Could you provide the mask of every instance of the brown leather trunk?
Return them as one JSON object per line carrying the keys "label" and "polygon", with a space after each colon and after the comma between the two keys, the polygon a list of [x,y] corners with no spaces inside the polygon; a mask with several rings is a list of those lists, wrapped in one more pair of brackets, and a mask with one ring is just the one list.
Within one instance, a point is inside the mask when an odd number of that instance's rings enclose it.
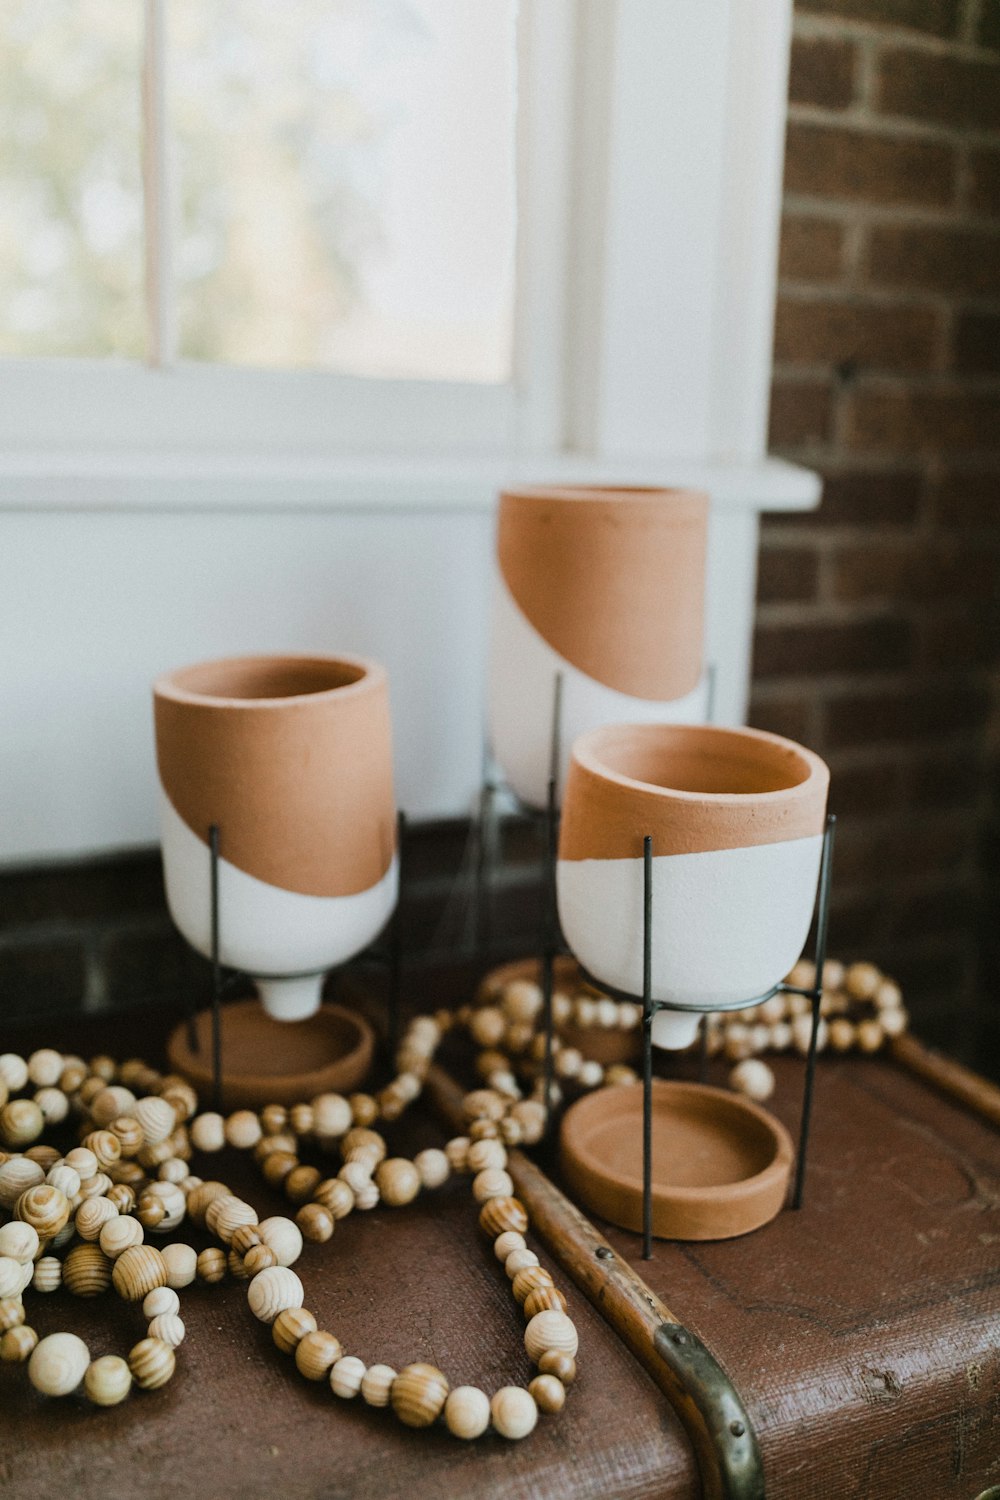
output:
{"label": "brown leather trunk", "polygon": [[[805,1207],[738,1241],[690,1246],[658,1243],[648,1263],[635,1236],[606,1227],[567,1229],[552,1167],[533,1220],[549,1237],[540,1254],[566,1292],[580,1332],[580,1372],[564,1411],[519,1445],[494,1437],[466,1447],[439,1429],[411,1433],[388,1414],[337,1400],[325,1386],[306,1384],[249,1314],[242,1285],[190,1289],[181,1298],[187,1332],[174,1381],[161,1393],[134,1393],[122,1407],[101,1412],[74,1400],[47,1403],[30,1388],[23,1368],[0,1364],[0,1494],[13,1500],[70,1489],[85,1500],[125,1491],[144,1496],[434,1497],[654,1497],[690,1500],[716,1483],[666,1396],[652,1336],[666,1309],[643,1311],[630,1268],[722,1365],[757,1434],[768,1500],[970,1500],[1000,1481],[1000,1140],[993,1125],[890,1059],[820,1059]],[[352,1215],[327,1246],[308,1246],[300,1266],[308,1307],[353,1353],[397,1366],[423,1358],[441,1366],[452,1381],[494,1387],[531,1378],[519,1319],[500,1268],[478,1231],[468,1187],[455,1183],[409,1208]],[[97,1353],[124,1352],[145,1332],[138,1311],[108,1297],[98,1306],[60,1294],[29,1300],[38,1332],[78,1331]],[[66,1049],[157,1058],[171,1018],[130,1017],[0,1036],[0,1050],[54,1042]],[[238,1157],[227,1153],[210,1166],[263,1210],[280,1213],[283,1204]],[[444,1139],[441,1125],[423,1105],[390,1133],[403,1152]],[[794,1132],[797,1127],[802,1064],[779,1059],[775,1111]],[[435,976],[415,983],[414,997],[434,1007],[468,991],[468,976]],[[629,1306],[631,1349],[613,1324]],[[569,1279],[569,1264],[598,1306]]]}

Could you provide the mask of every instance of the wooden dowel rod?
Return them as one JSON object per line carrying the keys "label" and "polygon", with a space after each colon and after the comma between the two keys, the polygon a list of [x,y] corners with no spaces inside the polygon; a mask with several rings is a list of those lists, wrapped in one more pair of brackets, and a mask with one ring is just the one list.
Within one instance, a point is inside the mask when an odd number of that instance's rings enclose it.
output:
{"label": "wooden dowel rod", "polygon": [[961,1064],[928,1048],[912,1035],[905,1034],[891,1041],[892,1058],[905,1068],[938,1088],[996,1126],[1000,1127],[1000,1088]]}

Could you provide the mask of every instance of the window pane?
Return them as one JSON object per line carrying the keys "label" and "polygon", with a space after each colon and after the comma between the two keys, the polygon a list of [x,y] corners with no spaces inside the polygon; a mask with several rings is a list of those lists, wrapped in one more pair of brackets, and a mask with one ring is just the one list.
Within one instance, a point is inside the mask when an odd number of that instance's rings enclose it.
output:
{"label": "window pane", "polygon": [[515,0],[240,0],[170,0],[170,111],[178,151],[182,225],[178,256],[181,354],[188,357],[262,366],[310,366],[372,376],[501,381],[510,374],[514,235]]}
{"label": "window pane", "polygon": [[20,355],[141,355],[144,348],[143,255],[140,124],[141,5],[112,0],[5,0],[0,5],[0,353]]}

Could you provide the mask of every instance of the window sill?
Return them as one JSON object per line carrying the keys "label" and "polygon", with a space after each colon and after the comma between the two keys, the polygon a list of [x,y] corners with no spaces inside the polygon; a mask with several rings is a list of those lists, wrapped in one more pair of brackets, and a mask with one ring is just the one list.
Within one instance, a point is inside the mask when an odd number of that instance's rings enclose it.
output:
{"label": "window sill", "polygon": [[822,484],[814,472],[773,457],[742,463],[642,459],[618,461],[562,454],[515,458],[358,455],[317,457],[199,454],[129,454],[12,452],[0,457],[0,510],[146,511],[179,510],[187,512],[368,510],[481,511],[491,508],[498,488],[517,483],[665,483],[704,488],[718,511],[787,512],[815,508]]}

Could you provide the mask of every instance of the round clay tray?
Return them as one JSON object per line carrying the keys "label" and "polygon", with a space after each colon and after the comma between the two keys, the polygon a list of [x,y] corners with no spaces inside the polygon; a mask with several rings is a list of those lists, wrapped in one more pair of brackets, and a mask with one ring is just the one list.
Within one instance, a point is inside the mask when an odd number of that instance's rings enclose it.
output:
{"label": "round clay tray", "polygon": [[[657,1238],[694,1241],[732,1238],[755,1230],[774,1218],[784,1205],[793,1157],[792,1141],[783,1126],[765,1111],[735,1093],[695,1083],[654,1080],[652,1128],[652,1229]],[[642,1231],[642,1084],[599,1090],[583,1097],[566,1112],[561,1129],[561,1164],[570,1190],[593,1212],[626,1230]]]}
{"label": "round clay tray", "polygon": [[[323,1091],[350,1092],[361,1086],[370,1069],[375,1039],[370,1026],[352,1011],[328,1003],[306,1020],[285,1022],[270,1018],[256,999],[227,1005],[221,1011],[222,1102],[225,1109],[258,1108],[270,1102],[285,1104],[307,1101]],[[204,1102],[211,1098],[213,1082],[211,1010],[202,1010],[194,1021],[200,1050],[190,1050],[186,1022],[175,1029],[168,1042],[167,1053],[171,1068],[192,1083]]]}
{"label": "round clay tray", "polygon": [[[641,1053],[641,1030],[637,1027],[628,1031],[595,1027],[582,1028],[570,1022],[558,1026],[559,1037],[566,1046],[579,1049],[585,1057],[595,1060],[605,1067],[615,1064],[633,1064]],[[504,985],[518,979],[525,979],[541,984],[541,966],[540,958],[528,958],[507,963],[489,971],[478,984],[474,1004],[479,1005],[493,1003]],[[558,955],[554,961],[554,986],[571,992],[584,991],[597,995],[601,993],[584,980],[576,959],[569,955]]]}

